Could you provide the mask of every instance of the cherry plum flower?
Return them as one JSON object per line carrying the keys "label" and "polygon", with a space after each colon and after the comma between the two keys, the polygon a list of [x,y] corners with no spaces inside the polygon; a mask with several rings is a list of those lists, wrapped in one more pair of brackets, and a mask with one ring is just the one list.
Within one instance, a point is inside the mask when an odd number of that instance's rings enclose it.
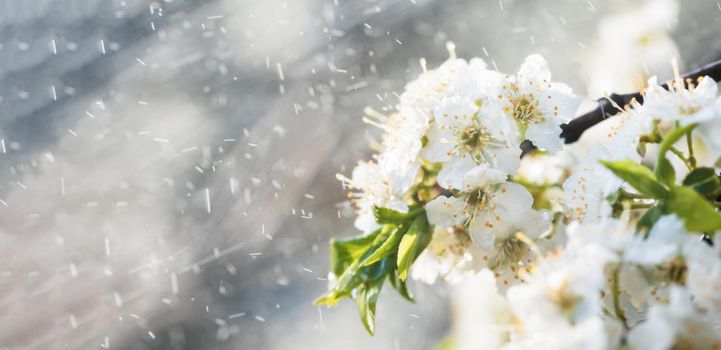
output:
{"label": "cherry plum flower", "polygon": [[706,145],[717,153],[721,153],[721,140],[718,136],[721,132],[721,99],[717,98],[717,83],[709,77],[705,76],[696,82],[677,80],[670,81],[668,91],[658,84],[655,76],[648,80],[648,87],[644,97],[644,112],[653,118],[665,121],[678,122],[682,125],[697,123],[700,125],[699,130]]}
{"label": "cherry plum flower", "polygon": [[645,321],[632,329],[628,337],[628,343],[632,349],[660,350],[665,349],[716,349],[721,348],[721,335],[715,325],[702,314],[694,309],[690,294],[680,286],[672,286],[670,293],[670,302],[666,304],[656,304],[651,307]]}
{"label": "cherry plum flower", "polygon": [[492,245],[497,234],[506,233],[511,227],[528,218],[527,214],[531,211],[533,200],[532,196],[523,186],[505,181],[506,176],[503,172],[483,166],[478,166],[467,173],[463,181],[464,191],[458,196],[450,197],[442,195],[429,202],[426,207],[429,223],[443,227],[454,227],[459,226],[467,229],[474,242],[480,246],[488,246]]}
{"label": "cherry plum flower", "polygon": [[346,186],[355,191],[349,193],[349,196],[354,203],[358,210],[357,217],[355,223],[356,228],[365,232],[370,232],[381,226],[376,222],[373,212],[373,206],[390,208],[402,212],[408,212],[408,206],[402,199],[403,192],[397,188],[392,186],[384,172],[378,164],[374,162],[359,162],[352,172],[352,177],[349,179],[339,175],[339,179],[343,180]]}
{"label": "cherry plum flower", "polygon": [[443,100],[435,110],[435,126],[428,131],[428,144],[424,152],[425,158],[432,162],[441,162],[443,166],[438,179],[440,185],[445,188],[461,189],[464,177],[467,172],[479,165],[486,165],[509,174],[513,173],[519,166],[521,151],[515,125],[505,118],[497,104],[491,101],[480,99],[475,101],[462,97],[454,97]]}
{"label": "cherry plum flower", "polygon": [[504,112],[524,130],[525,137],[538,147],[544,149],[550,153],[554,153],[561,149],[562,144],[559,136],[561,132],[560,125],[569,121],[573,118],[581,103],[581,99],[573,94],[571,88],[565,84],[551,81],[551,73],[544,58],[536,54],[527,57],[516,75],[506,75],[500,82],[497,98],[502,105]]}

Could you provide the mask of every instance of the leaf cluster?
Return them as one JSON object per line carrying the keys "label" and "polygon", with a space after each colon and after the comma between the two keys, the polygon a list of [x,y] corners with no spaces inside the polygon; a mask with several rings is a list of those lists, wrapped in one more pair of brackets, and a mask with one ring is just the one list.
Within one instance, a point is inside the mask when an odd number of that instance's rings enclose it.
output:
{"label": "leaf cluster", "polygon": [[386,279],[401,296],[410,301],[415,301],[407,288],[406,281],[411,266],[430,242],[432,235],[432,227],[428,222],[425,211],[421,208],[412,209],[407,214],[387,208],[373,207],[374,213],[377,222],[383,226],[370,233],[345,239],[331,240],[330,245],[331,265],[332,273],[337,277],[330,289],[314,303],[318,304],[333,305],[347,296],[355,301],[363,325],[370,334],[375,333],[375,313],[378,297]]}

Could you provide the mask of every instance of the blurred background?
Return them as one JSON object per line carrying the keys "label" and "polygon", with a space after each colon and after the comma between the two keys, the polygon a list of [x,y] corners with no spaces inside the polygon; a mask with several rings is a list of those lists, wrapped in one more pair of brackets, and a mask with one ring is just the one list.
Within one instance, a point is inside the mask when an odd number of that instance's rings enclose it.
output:
{"label": "blurred background", "polygon": [[715,0],[674,1],[493,0],[262,0],[0,0],[0,349],[337,349],[417,349],[434,347],[452,331],[455,313],[448,286],[410,283],[419,303],[412,305],[385,289],[377,310],[377,336],[367,336],[349,300],[330,310],[311,305],[326,287],[328,238],[357,234],[345,193],[334,174],[348,173],[358,159],[369,157],[368,141],[378,137],[378,131],[361,122],[365,106],[390,114],[405,83],[421,73],[420,58],[425,57],[432,68],[447,59],[446,41],[454,41],[459,58],[481,57],[498,70],[514,72],[527,54],[538,52],[547,57],[555,80],[567,82],[579,94],[596,98],[607,92],[638,89],[648,73],[671,77],[670,57],[678,57],[683,71],[721,58],[721,4]]}

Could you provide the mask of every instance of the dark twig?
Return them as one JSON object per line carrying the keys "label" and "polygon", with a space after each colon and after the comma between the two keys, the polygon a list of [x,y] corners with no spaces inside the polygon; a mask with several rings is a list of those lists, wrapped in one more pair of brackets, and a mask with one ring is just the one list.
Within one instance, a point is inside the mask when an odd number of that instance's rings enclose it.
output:
{"label": "dark twig", "polygon": [[[615,106],[623,107],[627,105],[635,98],[639,103],[643,103],[643,95],[639,92],[625,94],[611,94],[610,96],[599,99],[597,108],[589,112],[574,119],[567,124],[561,125],[562,132],[560,135],[567,144],[576,142],[587,129],[620,112]],[[702,67],[684,74],[681,77],[685,80],[691,80],[695,82],[699,77],[708,76],[716,81],[721,80],[721,60],[717,60]],[[668,88],[667,84],[663,84],[662,87]]]}

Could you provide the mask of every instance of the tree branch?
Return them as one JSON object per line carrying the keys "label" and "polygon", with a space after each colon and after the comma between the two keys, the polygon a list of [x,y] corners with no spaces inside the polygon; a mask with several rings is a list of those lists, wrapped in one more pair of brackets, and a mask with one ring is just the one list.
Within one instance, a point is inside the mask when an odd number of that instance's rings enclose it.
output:
{"label": "tree branch", "polygon": [[[613,106],[615,105],[623,107],[627,105],[635,98],[639,103],[643,103],[643,97],[640,91],[627,94],[611,94],[610,96],[599,99],[597,108],[572,120],[569,123],[561,125],[562,132],[560,135],[567,144],[576,142],[587,129],[620,112]],[[716,81],[721,80],[721,60],[717,60],[702,67],[684,74],[681,77],[685,80],[689,79],[695,82],[699,77],[708,76]],[[662,84],[661,87],[668,88],[667,84]]]}

